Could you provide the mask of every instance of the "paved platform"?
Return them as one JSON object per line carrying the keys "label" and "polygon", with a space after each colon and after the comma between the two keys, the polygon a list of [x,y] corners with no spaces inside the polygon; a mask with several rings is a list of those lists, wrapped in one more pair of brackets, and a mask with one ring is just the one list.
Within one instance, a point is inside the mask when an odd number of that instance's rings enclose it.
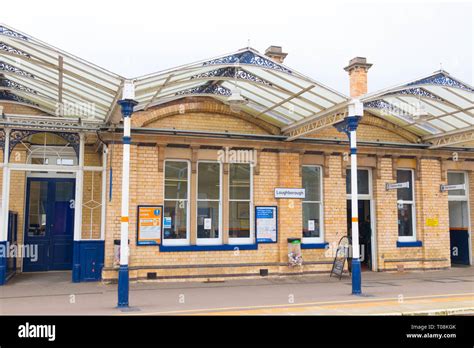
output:
{"label": "paved platform", "polygon": [[419,272],[389,273],[363,272],[363,296],[351,296],[351,280],[347,275],[340,280],[325,275],[273,278],[269,277],[245,280],[231,280],[223,282],[189,282],[167,283],[148,282],[130,283],[130,299],[131,311],[124,312],[116,309],[117,285],[97,283],[71,283],[71,272],[55,272],[20,274],[14,277],[6,286],[0,287],[0,314],[5,315],[37,314],[146,315],[394,315],[433,314],[443,315],[456,314],[474,314],[474,267],[458,267],[447,270]]}

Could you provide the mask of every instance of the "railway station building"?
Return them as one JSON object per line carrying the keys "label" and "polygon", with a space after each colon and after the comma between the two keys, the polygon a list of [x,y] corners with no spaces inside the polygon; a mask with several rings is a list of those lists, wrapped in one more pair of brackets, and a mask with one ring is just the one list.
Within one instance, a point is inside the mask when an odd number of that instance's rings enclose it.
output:
{"label": "railway station building", "polygon": [[[70,270],[72,281],[117,281],[121,216],[123,142],[130,143],[129,204],[129,267],[131,280],[198,281],[330,273],[336,248],[342,237],[351,235],[350,154],[348,136],[335,127],[347,117],[349,104],[358,99],[364,107],[357,129],[358,157],[358,208],[363,270],[376,272],[437,270],[472,264],[474,212],[474,88],[442,69],[381,90],[368,93],[371,63],[361,56],[351,59],[346,66],[331,66],[324,69],[346,69],[350,87],[348,93],[337,91],[285,65],[286,54],[279,46],[270,46],[264,53],[248,47],[234,52],[139,77],[126,78],[95,65],[8,26],[0,24],[0,285],[18,273]],[[131,119],[131,138],[123,138],[123,118],[118,103],[127,85],[133,85],[136,103]],[[288,263],[291,241],[300,243],[302,265],[293,266]]]}

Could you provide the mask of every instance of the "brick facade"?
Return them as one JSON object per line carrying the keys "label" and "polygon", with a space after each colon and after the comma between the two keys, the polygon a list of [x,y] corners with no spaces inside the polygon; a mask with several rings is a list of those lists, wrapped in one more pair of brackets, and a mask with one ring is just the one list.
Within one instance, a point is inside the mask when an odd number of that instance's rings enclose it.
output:
{"label": "brick facade", "polygon": [[[346,182],[345,171],[348,166],[346,145],[299,144],[252,140],[199,138],[159,135],[132,135],[130,179],[130,279],[146,279],[149,272],[156,272],[158,280],[217,280],[232,277],[259,277],[260,269],[267,269],[270,275],[305,274],[330,271],[333,258],[325,249],[306,249],[302,251],[304,262],[302,267],[291,268],[287,266],[287,237],[302,237],[302,200],[274,198],[274,187],[298,188],[302,186],[301,164],[314,164],[322,167],[324,241],[332,247],[347,233]],[[258,164],[253,177],[253,205],[278,205],[278,244],[258,244],[258,250],[194,251],[161,252],[158,246],[136,246],[137,205],[163,205],[163,160],[180,158],[192,161],[216,158],[217,151],[224,146],[258,149]],[[405,150],[395,147],[391,148],[363,147],[359,157],[359,166],[371,169],[372,177],[376,258],[378,271],[394,271],[402,267],[407,270],[450,268],[449,241],[449,219],[447,194],[440,192],[439,185],[447,182],[441,165],[444,153],[428,150]],[[274,134],[275,127],[260,119],[249,119],[247,115],[234,114],[225,106],[205,100],[201,103],[189,101],[150,109],[136,114],[132,119],[135,127],[158,128],[251,134],[255,135]],[[120,238],[122,147],[119,134],[102,136],[108,144],[106,187],[102,188],[102,172],[84,172],[84,202],[100,201],[103,189],[107,192],[105,231],[105,263],[102,276],[105,281],[114,281],[118,275],[114,262],[114,241]],[[396,182],[395,168],[412,168],[415,172],[416,238],[423,243],[421,247],[397,248],[398,235],[397,196],[396,191],[386,191],[385,184]],[[416,137],[407,132],[401,132],[384,125],[377,117],[368,114],[360,127],[358,137],[360,141],[408,144],[416,142]],[[19,212],[19,228],[21,239],[23,234],[26,177],[24,172],[12,173],[10,208]],[[87,208],[83,212],[82,239],[100,239],[101,218],[99,209],[92,210]],[[85,164],[95,166],[102,165],[101,155],[92,144],[86,146]],[[344,138],[331,127],[310,135],[315,138],[340,139]],[[469,170],[471,225],[474,225],[474,172],[466,165]],[[195,214],[191,206],[191,245],[195,244]],[[192,170],[190,188],[195,191],[197,174]],[[25,163],[27,153],[23,151],[18,158]],[[437,226],[428,226],[427,220],[437,221]],[[180,105],[185,105],[185,112],[181,112]]]}

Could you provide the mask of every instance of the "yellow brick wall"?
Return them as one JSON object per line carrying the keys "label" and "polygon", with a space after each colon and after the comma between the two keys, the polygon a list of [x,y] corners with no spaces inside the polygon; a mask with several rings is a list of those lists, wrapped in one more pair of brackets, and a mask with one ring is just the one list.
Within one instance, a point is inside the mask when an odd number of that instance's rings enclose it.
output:
{"label": "yellow brick wall", "polygon": [[[360,124],[357,131],[357,135],[358,141],[369,141],[403,143],[410,143],[406,139],[399,135],[385,129],[373,126],[362,124]],[[339,132],[333,127],[329,127],[322,130],[309,134],[308,137],[326,139],[347,140],[347,136],[344,134]]]}
{"label": "yellow brick wall", "polygon": [[[441,193],[439,187],[446,182],[441,180],[441,168],[439,160],[427,159],[422,158],[419,166],[420,174],[420,179],[415,181],[416,234],[417,239],[423,243],[422,247],[397,248],[398,224],[397,197],[396,190],[385,191],[385,183],[393,183],[397,181],[392,178],[392,158],[383,158],[381,162],[380,179],[374,179],[374,197],[376,201],[376,217],[378,260],[378,268],[382,270],[396,270],[398,265],[403,265],[405,269],[434,268],[444,268],[450,266],[449,242],[449,216],[447,194]],[[438,221],[438,227],[427,226],[427,219],[433,219]]]}
{"label": "yellow brick wall", "polygon": [[24,105],[18,104],[11,102],[6,102],[4,101],[0,103],[0,106],[3,106],[3,112],[6,114],[15,114],[36,115],[42,115],[46,116],[48,114],[43,111],[39,110],[35,108]]}
{"label": "yellow brick wall", "polygon": [[232,116],[215,114],[195,113],[187,113],[185,114],[179,114],[163,118],[147,125],[148,128],[159,128],[185,130],[208,131],[251,134],[269,134],[266,131],[248,122]]}

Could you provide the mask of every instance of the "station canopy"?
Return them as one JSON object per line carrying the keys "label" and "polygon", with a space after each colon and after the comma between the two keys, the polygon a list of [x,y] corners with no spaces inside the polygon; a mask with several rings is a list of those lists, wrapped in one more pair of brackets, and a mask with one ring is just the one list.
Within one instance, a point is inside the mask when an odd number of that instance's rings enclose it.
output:
{"label": "station canopy", "polygon": [[241,108],[244,112],[281,128],[302,120],[339,105],[347,101],[347,97],[291,69],[270,59],[251,48],[245,48],[236,52],[197,62],[141,77],[135,79],[136,98],[139,102],[136,110],[142,110],[188,96],[210,96],[226,104],[233,92],[237,90],[245,101]]}
{"label": "station canopy", "polygon": [[117,75],[16,30],[0,23],[0,99],[8,100],[35,107],[49,114],[66,118],[79,116],[85,119],[104,121],[110,116],[116,102],[120,96],[120,91],[124,79]]}
{"label": "station canopy", "polygon": [[364,109],[378,116],[394,123],[400,127],[420,136],[423,143],[430,143],[432,148],[456,145],[468,144],[474,148],[474,89],[469,85],[449,75],[446,71],[441,70],[434,73],[407,83],[366,95],[361,98],[364,103]]}
{"label": "station canopy", "polygon": [[[0,100],[8,100],[35,107],[52,116],[98,122],[104,125],[121,122],[121,115],[117,102],[122,96],[125,81],[133,81],[135,85],[135,98],[139,103],[135,110],[139,111],[187,97],[209,96],[228,105],[237,90],[241,97],[239,110],[278,127],[283,135],[290,141],[332,125],[345,117],[350,98],[248,47],[235,52],[135,78],[126,78],[106,70],[5,25],[0,24]],[[366,110],[419,136],[421,142],[437,147],[474,145],[474,89],[443,71],[438,72],[405,84],[362,96],[361,100]]]}

